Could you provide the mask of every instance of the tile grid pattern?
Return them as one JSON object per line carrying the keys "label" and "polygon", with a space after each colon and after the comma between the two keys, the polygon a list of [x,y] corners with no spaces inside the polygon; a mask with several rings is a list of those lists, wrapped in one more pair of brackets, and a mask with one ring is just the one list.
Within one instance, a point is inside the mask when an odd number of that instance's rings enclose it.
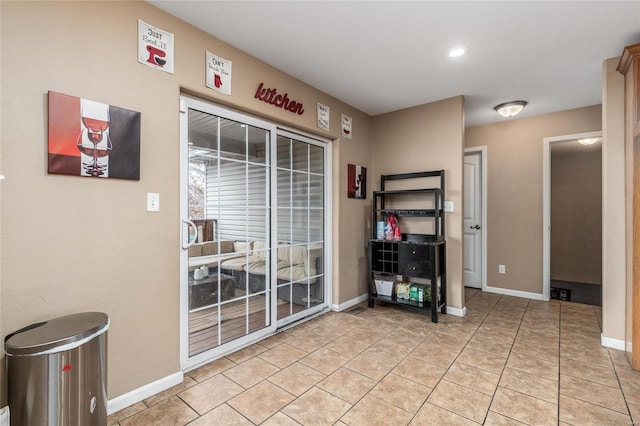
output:
{"label": "tile grid pattern", "polygon": [[424,315],[382,304],[371,310],[364,305],[345,313],[330,312],[185,374],[183,383],[110,416],[109,425],[253,425],[325,425],[531,424],[577,425],[592,424],[622,425],[640,422],[640,372],[632,370],[624,352],[604,348],[600,345],[601,308],[560,301],[541,302],[466,289],[467,316],[463,318],[442,314],[440,323],[434,324]]}

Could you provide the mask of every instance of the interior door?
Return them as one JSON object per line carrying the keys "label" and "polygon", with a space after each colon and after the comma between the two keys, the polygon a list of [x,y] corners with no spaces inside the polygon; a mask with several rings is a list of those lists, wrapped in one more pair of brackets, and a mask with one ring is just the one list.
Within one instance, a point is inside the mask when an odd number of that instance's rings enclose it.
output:
{"label": "interior door", "polygon": [[464,248],[463,264],[464,276],[464,285],[470,287],[481,288],[482,284],[482,231],[482,216],[481,153],[479,152],[465,153],[464,160]]}

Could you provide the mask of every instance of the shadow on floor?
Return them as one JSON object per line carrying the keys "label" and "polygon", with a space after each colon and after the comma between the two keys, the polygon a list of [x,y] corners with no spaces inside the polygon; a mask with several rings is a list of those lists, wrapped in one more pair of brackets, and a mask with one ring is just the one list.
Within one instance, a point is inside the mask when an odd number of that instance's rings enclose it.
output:
{"label": "shadow on floor", "polygon": [[602,286],[593,284],[574,282],[555,280],[551,280],[550,284],[551,288],[561,289],[570,291],[570,297],[568,301],[597,306],[602,306]]}

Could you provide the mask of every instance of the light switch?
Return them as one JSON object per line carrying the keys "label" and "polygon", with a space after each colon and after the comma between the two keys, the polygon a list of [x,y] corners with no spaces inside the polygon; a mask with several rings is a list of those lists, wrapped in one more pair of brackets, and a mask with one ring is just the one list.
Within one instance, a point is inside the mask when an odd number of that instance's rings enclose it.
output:
{"label": "light switch", "polygon": [[454,202],[452,201],[444,201],[444,211],[447,212],[453,212],[454,210]]}
{"label": "light switch", "polygon": [[159,193],[147,193],[147,211],[152,212],[158,212],[159,210]]}

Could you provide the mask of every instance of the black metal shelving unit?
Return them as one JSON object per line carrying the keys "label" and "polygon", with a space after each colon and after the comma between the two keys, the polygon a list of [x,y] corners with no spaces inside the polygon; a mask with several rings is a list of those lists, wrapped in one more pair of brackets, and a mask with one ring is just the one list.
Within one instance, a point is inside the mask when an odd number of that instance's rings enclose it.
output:
{"label": "black metal shelving unit", "polygon": [[[368,242],[369,281],[368,304],[373,309],[376,300],[430,311],[432,322],[438,322],[438,312],[446,314],[446,252],[444,203],[445,191],[445,170],[423,172],[386,175],[381,175],[381,190],[373,192],[372,220],[374,224],[393,212],[400,220],[404,217],[422,218],[433,220],[434,234],[419,234],[403,233],[400,241],[377,239],[376,228],[374,225],[372,238]],[[411,282],[411,278],[428,279],[431,287],[431,301],[424,303],[397,298],[394,289],[391,296],[377,295],[374,278],[376,274],[401,275],[404,281]],[[395,180],[406,180],[439,177],[440,183],[438,187],[385,190],[386,183]],[[391,202],[409,196],[424,198],[425,204],[430,203],[433,208],[403,208],[397,209],[389,208]]]}

